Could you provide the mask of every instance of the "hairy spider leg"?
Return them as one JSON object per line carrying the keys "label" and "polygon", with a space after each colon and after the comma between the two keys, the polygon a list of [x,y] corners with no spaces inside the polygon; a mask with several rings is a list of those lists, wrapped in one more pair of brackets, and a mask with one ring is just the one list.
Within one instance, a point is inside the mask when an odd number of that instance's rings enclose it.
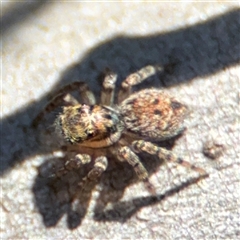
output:
{"label": "hairy spider leg", "polygon": [[70,171],[74,169],[78,169],[84,165],[89,163],[91,162],[91,158],[90,155],[86,154],[78,154],[73,158],[71,159],[66,161],[63,167],[59,169],[57,169],[56,173],[51,176],[52,177],[61,177],[68,173]]}
{"label": "hairy spider leg", "polygon": [[[70,84],[65,86],[59,90],[53,95],[57,96],[53,98],[45,107],[35,118],[32,123],[32,127],[36,127],[46,114],[50,112],[56,108],[61,104],[64,99],[64,98],[68,93],[73,91],[78,90],[79,93],[83,102],[90,105],[95,104],[96,101],[95,100],[94,94],[90,91],[86,83],[82,82],[74,82]],[[75,101],[71,98],[66,100],[68,101],[67,102],[74,105],[75,103]]]}
{"label": "hairy spider leg", "polygon": [[125,161],[129,163],[133,168],[139,179],[143,181],[146,188],[151,194],[156,194],[155,188],[154,187],[149,181],[148,176],[149,176],[147,171],[146,169],[141,162],[140,159],[129,147],[125,146],[123,147],[121,147],[118,151],[118,159],[121,161]]}
{"label": "hairy spider leg", "polygon": [[95,159],[93,168],[88,172],[87,176],[83,178],[81,182],[78,184],[80,188],[81,191],[85,191],[94,183],[100,178],[102,174],[106,169],[108,165],[108,161],[106,157],[104,156],[100,156]]}
{"label": "hairy spider leg", "polygon": [[148,78],[149,77],[157,73],[158,72],[163,70],[163,67],[159,65],[149,65],[142,68],[134,73],[130,74],[122,83],[121,85],[121,89],[119,91],[118,99],[118,103],[120,103],[125,99],[131,94],[131,90],[132,86],[136,85],[142,82]]}
{"label": "hairy spider leg", "polygon": [[100,103],[102,105],[113,106],[114,100],[114,95],[115,85],[117,78],[117,74],[113,73],[113,72],[108,70],[103,82],[101,94],[101,98]]}
{"label": "hairy spider leg", "polygon": [[205,170],[190,163],[178,157],[173,153],[172,152],[160,147],[156,146],[156,145],[146,141],[142,140],[137,140],[132,143],[133,148],[135,152],[146,152],[152,155],[156,155],[159,158],[168,161],[175,162],[185,167],[195,171],[197,172],[202,176],[206,176],[208,175],[206,171]]}

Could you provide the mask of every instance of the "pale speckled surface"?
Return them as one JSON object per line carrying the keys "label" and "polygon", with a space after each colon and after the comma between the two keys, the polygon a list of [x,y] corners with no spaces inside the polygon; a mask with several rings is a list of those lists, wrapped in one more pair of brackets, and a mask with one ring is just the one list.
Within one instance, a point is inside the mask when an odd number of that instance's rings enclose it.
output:
{"label": "pale speckled surface", "polygon": [[[1,134],[1,180],[2,190],[1,213],[1,239],[7,239],[166,239],[237,239],[239,235],[240,182],[239,169],[239,61],[239,47],[240,17],[239,3],[181,3],[70,3],[65,2],[57,3],[49,2],[42,4],[25,5],[21,3],[3,3],[2,60],[2,92],[1,103],[2,107]],[[96,94],[101,87],[98,78],[104,68],[109,67],[119,74],[118,85],[126,75],[145,65],[153,63],[173,64],[173,70],[154,77],[142,84],[140,88],[155,86],[164,88],[189,105],[193,110],[187,121],[187,131],[175,144],[173,150],[180,155],[204,168],[210,173],[210,177],[196,184],[181,184],[192,176],[197,176],[181,168],[159,167],[159,163],[148,167],[151,173],[151,180],[157,187],[158,199],[151,198],[141,183],[130,184],[129,179],[134,174],[128,169],[116,170],[114,163],[103,177],[102,182],[93,193],[85,214],[82,219],[73,214],[74,204],[72,208],[65,200],[65,189],[68,183],[75,180],[75,175],[66,178],[67,183],[60,181],[54,183],[46,181],[38,175],[37,166],[47,170],[46,158],[54,157],[49,153],[57,146],[55,139],[50,136],[45,136],[43,128],[51,126],[51,119],[36,130],[29,127],[31,121],[47,101],[47,97],[56,87],[79,79],[87,81]],[[223,156],[213,162],[202,155],[202,145],[210,137],[224,145],[225,149]],[[109,186],[111,178],[113,186]],[[165,199],[162,194],[168,195]]]}

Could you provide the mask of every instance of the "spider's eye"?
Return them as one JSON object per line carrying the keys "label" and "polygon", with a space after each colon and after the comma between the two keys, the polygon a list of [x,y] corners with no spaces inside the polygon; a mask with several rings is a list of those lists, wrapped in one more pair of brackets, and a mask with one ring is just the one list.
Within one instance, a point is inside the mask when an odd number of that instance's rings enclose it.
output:
{"label": "spider's eye", "polygon": [[68,137],[66,137],[65,140],[70,143],[73,144],[73,141]]}
{"label": "spider's eye", "polygon": [[94,132],[91,128],[90,130],[85,130],[85,132],[88,138],[90,138],[94,136]]}

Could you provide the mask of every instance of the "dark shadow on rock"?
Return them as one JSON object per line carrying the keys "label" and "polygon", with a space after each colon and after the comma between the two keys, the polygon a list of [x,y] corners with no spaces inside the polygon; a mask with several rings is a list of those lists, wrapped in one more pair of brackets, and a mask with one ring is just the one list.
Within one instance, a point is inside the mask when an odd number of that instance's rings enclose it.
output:
{"label": "dark shadow on rock", "polygon": [[[46,227],[54,227],[65,214],[67,215],[67,224],[69,229],[73,229],[80,226],[88,210],[90,201],[92,197],[92,192],[96,185],[100,186],[99,195],[96,201],[93,211],[93,216],[99,221],[125,221],[130,217],[140,208],[151,204],[155,201],[151,197],[147,198],[138,198],[133,201],[127,202],[120,202],[126,188],[139,181],[132,167],[127,163],[120,162],[112,157],[108,157],[108,168],[102,175],[99,181],[89,184],[87,190],[81,191],[79,184],[93,166],[93,162],[77,170],[69,171],[67,174],[60,177],[49,177],[58,171],[56,170],[62,168],[66,159],[71,158],[69,157],[49,159],[42,164],[39,168],[38,175],[32,188],[35,200],[36,207],[42,216],[43,222]],[[143,153],[139,155],[150,176],[157,171],[163,162],[155,157]],[[157,144],[168,149],[172,149],[175,139],[176,141],[179,136],[174,139]],[[109,203],[113,204],[113,209],[109,210],[105,210]],[[175,188],[164,195],[169,195],[174,194],[174,190],[179,190]],[[163,196],[159,196],[157,201],[163,200]],[[135,211],[129,213],[129,207]],[[184,187],[184,184],[178,187],[180,189]],[[118,214],[120,210],[121,215]]]}
{"label": "dark shadow on rock", "polygon": [[84,167],[77,171],[75,170],[68,172],[67,174],[60,177],[52,176],[59,169],[64,165],[64,160],[56,158],[57,159],[50,159],[43,164],[39,168],[39,173],[37,177],[34,185],[32,189],[34,194],[36,206],[43,218],[43,222],[46,227],[51,227],[55,226],[65,213],[67,214],[68,220],[68,227],[72,229],[80,225],[82,220],[84,217],[88,208],[88,205],[91,198],[92,190],[96,183],[93,182],[86,191],[81,191],[79,185],[82,179],[86,175],[83,173],[89,171],[89,166],[88,168]]}
{"label": "dark shadow on rock", "polygon": [[165,70],[157,75],[152,77],[136,88],[157,87],[167,87],[188,82],[193,80],[198,77],[210,75],[234,65],[239,64],[240,58],[239,54],[240,50],[240,11],[237,9],[197,24],[169,32],[160,33],[153,35],[134,37],[122,36],[118,36],[103,43],[88,51],[83,58],[65,70],[56,85],[40,99],[2,119],[0,124],[1,138],[1,175],[5,173],[15,165],[33,156],[47,154],[58,148],[55,138],[51,143],[51,137],[46,141],[42,141],[39,137],[42,133],[43,129],[41,127],[35,130],[30,127],[32,120],[46,103],[48,98],[58,87],[77,80],[86,81],[92,90],[99,95],[101,85],[98,79],[102,72],[106,67],[110,68],[118,74],[118,85],[130,73],[146,65],[153,64],[161,64],[165,66]]}
{"label": "dark shadow on rock", "polygon": [[[144,207],[156,204],[173,195],[196,183],[204,177],[192,178],[177,185],[173,184],[169,190],[162,190],[163,193],[155,196],[141,197],[134,198],[128,201],[120,201],[126,189],[133,184],[139,182],[133,168],[129,167],[129,163],[123,163],[113,158],[109,158],[109,164],[107,169],[98,181],[91,183],[85,191],[81,191],[79,184],[88,171],[92,168],[93,163],[85,166],[78,170],[69,171],[67,174],[60,177],[56,177],[48,178],[64,165],[64,159],[49,159],[39,167],[39,173],[37,177],[32,190],[34,195],[36,208],[42,216],[43,223],[47,228],[56,226],[65,213],[67,216],[67,225],[69,229],[74,229],[80,226],[89,208],[89,203],[92,197],[93,190],[96,185],[100,187],[98,197],[94,201],[94,208],[91,209],[93,216],[96,221],[113,221],[124,222],[133,216],[139,210]],[[157,171],[163,162],[155,157],[145,154],[140,154],[141,160],[150,175]],[[170,149],[174,142],[165,142],[164,146]]]}
{"label": "dark shadow on rock", "polygon": [[36,1],[21,2],[17,2],[11,3],[11,5],[8,10],[7,10],[2,13],[1,20],[1,37],[4,37],[8,32],[13,30],[14,32],[14,28],[17,28],[18,24],[24,22],[22,21],[26,21],[29,17],[34,16],[34,13],[47,6],[46,5],[51,2],[47,0],[34,0]]}
{"label": "dark shadow on rock", "polygon": [[193,178],[176,186],[162,194],[152,195],[153,196],[140,197],[131,199],[131,201],[124,201],[116,202],[112,205],[111,209],[101,209],[99,212],[99,206],[96,205],[94,218],[97,221],[115,221],[122,222],[122,223],[126,221],[139,211],[141,208],[153,205],[159,203],[167,198],[172,196],[198,182],[202,178]]}

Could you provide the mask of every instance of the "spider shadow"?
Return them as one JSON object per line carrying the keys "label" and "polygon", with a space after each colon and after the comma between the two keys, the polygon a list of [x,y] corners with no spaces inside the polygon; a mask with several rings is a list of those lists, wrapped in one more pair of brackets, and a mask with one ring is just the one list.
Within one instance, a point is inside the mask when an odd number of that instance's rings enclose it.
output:
{"label": "spider shadow", "polygon": [[[108,168],[106,172],[104,172],[99,182],[92,182],[85,190],[81,190],[78,184],[82,181],[82,179],[91,168],[92,163],[88,166],[84,166],[78,170],[74,170],[61,177],[55,178],[47,178],[48,174],[53,174],[52,168],[54,164],[56,168],[62,166],[60,159],[51,159],[39,167],[39,172],[32,190],[35,198],[35,203],[39,211],[42,216],[43,222],[46,227],[54,227],[66,213],[67,219],[67,224],[69,229],[73,229],[81,225],[82,221],[89,210],[89,205],[92,198],[92,194],[96,186],[102,186],[102,190],[100,190],[100,195],[97,201],[96,211],[101,212],[109,202],[116,202],[120,200],[124,192],[124,189],[136,180],[126,163],[117,163],[112,159],[110,159]],[[94,215],[96,215],[95,210],[94,211]]]}
{"label": "spider shadow", "polygon": [[97,221],[105,222],[108,221],[115,221],[123,223],[125,222],[137,213],[141,208],[150,206],[159,203],[167,198],[172,196],[185,189],[186,188],[190,187],[190,186],[198,183],[201,179],[206,178],[204,177],[195,177],[185,181],[178,185],[176,185],[170,189],[165,191],[164,193],[150,196],[132,198],[131,201],[122,201],[114,202],[111,207],[111,209],[103,209],[100,205],[100,209],[96,204],[93,218]]}
{"label": "spider shadow", "polygon": [[[86,190],[82,191],[78,185],[90,170],[93,166],[93,162],[76,170],[69,171],[67,174],[60,177],[49,177],[56,172],[56,169],[61,169],[64,164],[64,159],[52,158],[43,163],[38,169],[38,175],[32,189],[35,197],[35,203],[43,219],[43,222],[46,227],[54,227],[64,215],[67,214],[67,224],[69,229],[73,229],[79,226],[87,213],[92,210],[93,218],[97,221],[115,221],[124,222],[137,212],[140,208],[154,204],[190,185],[193,182],[186,182],[167,191],[161,195],[136,198],[130,201],[125,201],[121,202],[125,189],[140,181],[134,172],[133,168],[129,167],[129,163],[121,162],[113,158],[108,158],[109,162],[107,170],[102,175],[98,182],[91,182]],[[159,169],[163,162],[155,157],[141,152],[140,157],[150,176]],[[170,140],[159,143],[160,146],[170,150],[173,147],[174,143],[181,135]],[[92,195],[96,186],[101,186],[98,190],[99,196],[94,200],[96,205],[89,210],[89,204],[92,199]],[[106,207],[110,204],[113,206],[110,210]]]}

